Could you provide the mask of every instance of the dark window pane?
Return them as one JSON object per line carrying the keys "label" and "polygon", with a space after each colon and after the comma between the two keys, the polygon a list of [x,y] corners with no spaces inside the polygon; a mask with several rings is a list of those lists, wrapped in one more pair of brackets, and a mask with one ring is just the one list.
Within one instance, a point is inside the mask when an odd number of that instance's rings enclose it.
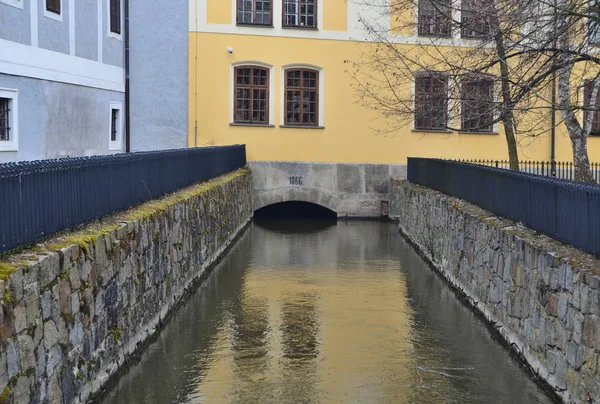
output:
{"label": "dark window pane", "polygon": [[420,75],[416,77],[415,112],[415,129],[434,130],[445,129],[447,125],[447,111],[448,107],[447,88],[447,78],[441,75],[433,73],[433,74]]}
{"label": "dark window pane", "polygon": [[451,25],[449,0],[419,0],[418,11],[418,34],[421,35],[444,36],[449,36],[451,32]]}
{"label": "dark window pane", "polygon": [[293,26],[316,27],[316,5],[315,0],[284,0],[283,19],[284,25],[289,26]]}
{"label": "dark window pane", "polygon": [[0,141],[7,141],[11,140],[10,137],[10,99],[4,98],[0,98]]}
{"label": "dark window pane", "polygon": [[118,127],[118,114],[119,110],[115,109],[111,109],[111,141],[117,141]]}
{"label": "dark window pane", "polygon": [[54,13],[59,14],[61,13],[61,1],[59,0],[46,0],[46,10]]}
{"label": "dark window pane", "polygon": [[493,112],[494,108],[493,97],[493,81],[489,79],[481,79],[477,80],[473,79],[463,83],[462,88],[461,103],[462,129],[467,130],[483,132],[491,132],[493,129]]}
{"label": "dark window pane", "polygon": [[120,0],[110,0],[110,22],[111,32],[119,34],[121,33],[121,7]]}
{"label": "dark window pane", "polygon": [[313,126],[318,124],[318,71],[307,69],[295,69],[286,71],[286,109],[285,124],[304,125]]}
{"label": "dark window pane", "polygon": [[260,123],[264,124],[268,123],[269,97],[268,98],[269,73],[267,69],[258,67],[239,67],[235,69],[236,91],[235,95],[236,99],[235,105],[234,118],[234,122],[255,123]]}

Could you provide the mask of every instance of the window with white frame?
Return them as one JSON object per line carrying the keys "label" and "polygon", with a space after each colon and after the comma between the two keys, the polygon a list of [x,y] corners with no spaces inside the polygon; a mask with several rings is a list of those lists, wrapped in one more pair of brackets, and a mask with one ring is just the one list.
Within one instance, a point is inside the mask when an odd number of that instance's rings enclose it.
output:
{"label": "window with white frame", "polygon": [[14,151],[18,150],[18,115],[17,111],[18,105],[18,93],[16,90],[0,89],[0,151]]}
{"label": "window with white frame", "polygon": [[62,0],[44,0],[44,7],[43,12],[45,17],[59,21],[63,21],[62,4]]}
{"label": "window with white frame", "polygon": [[283,5],[283,27],[294,27],[317,28],[317,0],[284,0]]}
{"label": "window with white frame", "polygon": [[448,77],[444,73],[431,71],[417,73],[415,77],[415,95],[414,128],[416,130],[434,131],[439,130],[445,131],[448,127]]}
{"label": "window with white frame", "polygon": [[110,106],[109,143],[109,150],[122,150],[122,103],[115,102],[111,102]]}
{"label": "window with white frame", "polygon": [[110,20],[110,32],[119,35],[121,34],[121,0],[110,0],[109,3],[110,8],[109,12]]}

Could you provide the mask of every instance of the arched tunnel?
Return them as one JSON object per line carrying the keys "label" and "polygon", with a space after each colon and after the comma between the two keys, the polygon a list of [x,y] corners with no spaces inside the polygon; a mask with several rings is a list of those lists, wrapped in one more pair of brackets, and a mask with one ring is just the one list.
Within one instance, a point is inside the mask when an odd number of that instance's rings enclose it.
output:
{"label": "arched tunnel", "polygon": [[255,211],[254,215],[257,220],[314,220],[337,221],[337,213],[327,208],[315,203],[299,201],[288,201],[271,204],[263,207]]}

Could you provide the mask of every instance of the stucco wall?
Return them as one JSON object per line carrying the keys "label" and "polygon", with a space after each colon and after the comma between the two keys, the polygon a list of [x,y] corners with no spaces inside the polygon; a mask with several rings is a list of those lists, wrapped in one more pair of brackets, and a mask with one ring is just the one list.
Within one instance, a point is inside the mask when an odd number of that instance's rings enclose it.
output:
{"label": "stucco wall", "polygon": [[29,11],[31,2],[30,0],[24,0],[24,9],[20,9],[6,4],[0,3],[0,39],[4,39],[29,45],[31,42],[31,24]]}
{"label": "stucco wall", "polygon": [[539,235],[512,222],[493,217],[490,213],[462,201],[403,181],[394,186],[392,211],[397,215],[401,232],[416,245],[422,254],[491,325],[524,362],[566,402],[587,403],[586,394],[590,394],[594,403],[600,400],[600,312],[599,261],[580,251]]}
{"label": "stucco wall", "polygon": [[[0,281],[1,310],[0,315],[0,399],[7,403],[27,403],[32,402],[73,403],[84,402],[100,390],[157,329],[194,283],[202,277],[251,218],[251,176],[249,170],[241,170],[181,191],[169,198],[148,203],[78,234],[50,241],[32,252],[13,257],[12,265],[23,269],[14,269],[8,280]],[[0,268],[4,276],[11,267],[5,263]]]}
{"label": "stucco wall", "polygon": [[[142,2],[130,2],[130,78],[131,100],[131,146],[133,151],[155,150],[187,147],[188,141],[188,0],[172,0],[167,2],[160,0],[146,0]],[[160,35],[156,34],[156,16],[161,16]]]}
{"label": "stucco wall", "polygon": [[14,161],[113,153],[118,151],[109,150],[110,112],[110,101],[125,103],[123,93],[109,91],[54,82],[0,74],[0,88],[18,89],[18,100],[19,131],[18,136],[19,152],[0,152],[0,163]]}
{"label": "stucco wall", "polygon": [[98,33],[97,0],[77,0],[75,3],[75,14],[76,18],[75,31],[75,56],[97,61],[98,57]]}
{"label": "stucco wall", "polygon": [[69,14],[71,11],[68,6],[69,5],[67,0],[63,0],[62,3],[61,13],[62,21],[58,21],[44,15],[43,0],[40,0],[40,7],[38,15],[38,35],[39,47],[62,53],[69,54],[70,50],[69,45]]}

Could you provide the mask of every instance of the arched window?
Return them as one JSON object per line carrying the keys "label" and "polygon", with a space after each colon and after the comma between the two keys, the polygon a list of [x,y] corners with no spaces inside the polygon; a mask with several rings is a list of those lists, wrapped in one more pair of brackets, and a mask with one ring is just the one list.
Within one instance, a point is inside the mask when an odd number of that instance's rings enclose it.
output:
{"label": "arched window", "polygon": [[256,66],[237,66],[234,71],[234,93],[235,97],[234,104],[234,123],[257,124],[269,124],[269,69],[264,67]]}
{"label": "arched window", "polygon": [[318,126],[319,122],[319,71],[307,68],[290,68],[285,70],[285,125]]}

